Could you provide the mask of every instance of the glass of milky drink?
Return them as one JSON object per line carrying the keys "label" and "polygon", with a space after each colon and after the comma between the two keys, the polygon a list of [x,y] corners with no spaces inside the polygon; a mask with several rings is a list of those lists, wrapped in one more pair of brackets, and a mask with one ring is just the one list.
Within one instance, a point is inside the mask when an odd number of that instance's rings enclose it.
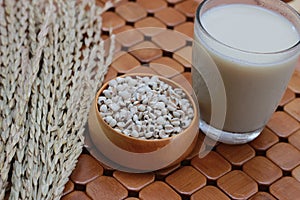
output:
{"label": "glass of milky drink", "polygon": [[199,102],[201,117],[199,125],[201,130],[208,136],[220,142],[231,144],[240,144],[249,142],[258,136],[275,110],[287,86],[296,65],[300,51],[299,39],[300,35],[300,19],[298,13],[285,3],[279,0],[205,0],[199,5],[195,17],[193,52],[193,61],[192,75],[193,87]]}

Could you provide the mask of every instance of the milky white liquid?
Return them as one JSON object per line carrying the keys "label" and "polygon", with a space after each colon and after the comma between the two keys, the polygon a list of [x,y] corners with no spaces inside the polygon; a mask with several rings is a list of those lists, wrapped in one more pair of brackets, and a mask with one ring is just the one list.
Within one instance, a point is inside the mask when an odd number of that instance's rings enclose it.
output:
{"label": "milky white liquid", "polygon": [[272,11],[256,6],[240,4],[233,4],[235,5],[219,6],[211,9],[204,13],[201,17],[202,24],[207,31],[211,35],[216,39],[229,46],[242,50],[261,53],[282,51],[296,44],[299,39],[299,35],[292,23],[280,15]]}
{"label": "milky white liquid", "polygon": [[[199,17],[203,27],[208,32],[199,31],[200,26],[195,25],[195,43],[200,43],[208,52],[220,71],[226,91],[227,107],[226,117],[224,127],[215,127],[232,132],[247,132],[257,130],[265,125],[277,106],[284,92],[296,64],[299,52],[295,52],[291,55],[286,53],[275,53],[273,52],[283,51],[295,45],[299,40],[299,34],[291,22],[282,16],[272,11],[254,5],[238,4],[233,4],[229,5],[213,7],[204,13]],[[199,101],[201,116],[203,120],[209,123],[211,119],[211,103],[208,90],[200,77],[192,71],[193,77],[193,86]],[[197,45],[193,45],[193,65],[200,70],[206,70],[209,66],[201,64],[204,61],[198,55],[203,54],[201,48]],[[204,79],[213,79],[215,75],[211,74]],[[221,104],[220,101],[215,104]]]}

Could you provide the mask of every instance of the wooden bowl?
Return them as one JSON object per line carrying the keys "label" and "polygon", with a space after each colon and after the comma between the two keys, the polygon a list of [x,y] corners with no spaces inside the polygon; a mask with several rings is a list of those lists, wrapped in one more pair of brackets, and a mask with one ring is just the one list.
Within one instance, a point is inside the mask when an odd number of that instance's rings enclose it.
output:
{"label": "wooden bowl", "polygon": [[[128,136],[115,130],[105,122],[101,115],[100,115],[97,102],[98,98],[108,86],[108,82],[103,85],[97,93],[90,111],[88,119],[88,125],[90,137],[96,148],[108,159],[114,163],[114,168],[126,168],[141,171],[153,171],[177,164],[187,157],[194,147],[196,143],[199,129],[198,127],[199,119],[199,111],[194,99],[192,97],[187,91],[175,82],[160,76],[155,75],[162,81],[170,85],[174,88],[181,88],[186,93],[187,97],[192,105],[194,112],[194,117],[189,127],[185,129],[180,133],[174,136],[168,138],[153,140],[143,140]],[[127,74],[120,77],[132,76],[131,77],[141,76],[142,77],[146,76],[150,77],[154,75],[146,74]]]}

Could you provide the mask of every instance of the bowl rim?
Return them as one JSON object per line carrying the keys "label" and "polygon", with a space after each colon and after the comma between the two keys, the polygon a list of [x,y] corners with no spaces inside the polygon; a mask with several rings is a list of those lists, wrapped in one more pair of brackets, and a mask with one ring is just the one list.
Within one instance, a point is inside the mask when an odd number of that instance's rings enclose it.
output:
{"label": "bowl rim", "polygon": [[[109,80],[103,84],[97,92],[95,98],[94,107],[95,105],[97,119],[112,131],[116,133],[122,137],[138,142],[153,143],[170,141],[186,133],[191,127],[199,117],[199,108],[198,108],[194,99],[190,93],[182,86],[178,83],[172,80],[167,78],[160,75],[153,74],[147,73],[127,73],[129,74],[125,74],[121,75]],[[102,93],[108,86],[109,82],[116,79],[120,77],[122,78],[129,76],[134,77],[139,76],[143,77],[147,76],[150,77],[155,76],[157,77],[162,81],[170,85],[168,82],[170,82],[172,87],[177,86],[174,88],[178,88],[182,89],[187,96],[189,101],[192,105],[194,111],[194,115],[191,122],[189,126],[179,133],[170,137],[166,138],[154,139],[142,139],[129,136],[117,131],[106,122],[104,120],[100,113],[98,105],[98,99],[99,97]]]}

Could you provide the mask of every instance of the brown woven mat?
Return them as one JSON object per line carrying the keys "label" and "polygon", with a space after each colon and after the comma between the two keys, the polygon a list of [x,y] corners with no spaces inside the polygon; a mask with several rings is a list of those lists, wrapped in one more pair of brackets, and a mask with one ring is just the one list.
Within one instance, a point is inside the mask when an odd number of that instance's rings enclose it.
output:
{"label": "brown woven mat", "polygon": [[[63,200],[80,199],[149,199],[211,199],[215,200],[232,199],[288,199],[293,200],[300,199],[300,63],[294,74],[287,90],[277,110],[273,115],[266,128],[256,140],[248,144],[233,146],[222,144],[218,144],[208,155],[201,159],[196,154],[197,150],[179,165],[156,172],[144,174],[133,174],[116,171],[100,163],[85,149],[79,159],[77,166],[64,190]],[[168,50],[175,53],[158,49],[137,50],[124,54],[112,64],[106,76],[105,82],[121,74],[132,72],[144,72],[162,75],[183,84],[184,77],[191,81],[190,71],[191,43],[189,37],[185,40],[161,33],[157,31],[133,31],[123,37],[117,37],[118,44],[116,51],[126,51],[132,47],[148,47],[152,45]],[[192,0],[135,0],[137,1],[122,2],[115,8],[103,14],[103,31],[107,31],[112,27],[116,33],[137,28],[148,27],[168,28],[181,32],[192,38],[193,34],[193,19],[195,10],[199,2]],[[168,66],[171,68],[161,68],[160,63]],[[205,137],[200,133],[199,142]]]}

